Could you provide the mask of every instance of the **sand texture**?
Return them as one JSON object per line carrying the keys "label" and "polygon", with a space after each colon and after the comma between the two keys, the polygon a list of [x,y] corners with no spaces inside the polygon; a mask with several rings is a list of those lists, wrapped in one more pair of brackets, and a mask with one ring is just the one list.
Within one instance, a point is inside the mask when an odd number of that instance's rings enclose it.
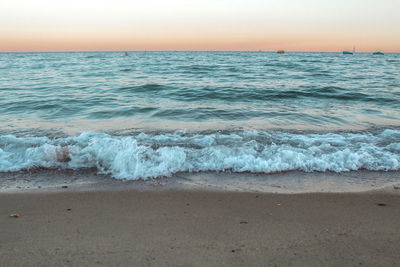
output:
{"label": "sand texture", "polygon": [[[290,195],[171,190],[147,192],[134,190],[116,191],[73,192],[68,188],[60,192],[0,194],[0,266],[207,266],[400,266],[400,195],[383,193],[311,194]],[[19,214],[19,218],[8,217],[15,212]]]}

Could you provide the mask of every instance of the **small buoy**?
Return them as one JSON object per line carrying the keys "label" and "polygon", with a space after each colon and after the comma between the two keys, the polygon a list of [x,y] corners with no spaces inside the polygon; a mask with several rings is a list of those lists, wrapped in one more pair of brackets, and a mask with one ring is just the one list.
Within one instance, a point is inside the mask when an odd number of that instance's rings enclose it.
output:
{"label": "small buoy", "polygon": [[14,213],[10,215],[10,217],[17,218],[21,217],[20,216],[18,213]]}
{"label": "small buoy", "polygon": [[128,52],[126,50],[125,55],[126,56],[128,56]]}

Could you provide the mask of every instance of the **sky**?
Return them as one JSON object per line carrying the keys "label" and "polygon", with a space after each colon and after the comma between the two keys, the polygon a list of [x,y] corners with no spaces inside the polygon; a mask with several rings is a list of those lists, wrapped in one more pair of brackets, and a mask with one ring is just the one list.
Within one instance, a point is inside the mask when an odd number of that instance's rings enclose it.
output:
{"label": "sky", "polygon": [[92,51],[175,50],[254,50],[272,51],[282,49],[289,51],[335,51],[352,50],[354,45],[359,52],[381,51],[388,52],[400,52],[400,0],[174,0],[111,0],[0,0],[0,51]]}

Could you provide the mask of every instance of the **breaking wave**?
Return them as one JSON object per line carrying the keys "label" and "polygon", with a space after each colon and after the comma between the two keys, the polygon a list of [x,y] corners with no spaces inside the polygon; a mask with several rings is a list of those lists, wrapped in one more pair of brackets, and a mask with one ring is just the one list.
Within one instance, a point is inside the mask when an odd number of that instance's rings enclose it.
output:
{"label": "breaking wave", "polygon": [[108,174],[118,179],[144,179],[171,175],[178,172],[222,171],[268,173],[298,170],[308,172],[324,172],[328,171],[341,172],[365,169],[373,171],[383,171],[400,170],[400,130],[387,129],[376,133],[372,132],[309,133],[305,134],[275,131],[266,132],[258,131],[249,131],[226,133],[219,132],[190,134],[180,131],[172,133],[152,134],[141,133],[129,136],[115,136],[103,133],[85,132],[78,136],[62,138],[34,137],[18,137],[11,135],[0,136],[0,172],[11,172],[35,168],[50,168],[67,169],[96,168],[99,173]]}

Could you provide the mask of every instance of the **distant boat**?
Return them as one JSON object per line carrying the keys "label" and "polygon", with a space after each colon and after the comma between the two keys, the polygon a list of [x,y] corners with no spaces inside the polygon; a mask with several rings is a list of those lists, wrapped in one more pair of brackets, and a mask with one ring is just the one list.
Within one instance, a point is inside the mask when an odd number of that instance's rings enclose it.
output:
{"label": "distant boat", "polygon": [[343,54],[346,55],[352,55],[356,53],[356,49],[357,48],[353,47],[353,51],[352,52],[348,51],[343,51]]}
{"label": "distant boat", "polygon": [[286,52],[283,50],[278,50],[277,53],[280,54],[284,54]]}
{"label": "distant boat", "polygon": [[374,52],[373,55],[384,55],[384,53],[380,51],[376,51],[378,52]]}

